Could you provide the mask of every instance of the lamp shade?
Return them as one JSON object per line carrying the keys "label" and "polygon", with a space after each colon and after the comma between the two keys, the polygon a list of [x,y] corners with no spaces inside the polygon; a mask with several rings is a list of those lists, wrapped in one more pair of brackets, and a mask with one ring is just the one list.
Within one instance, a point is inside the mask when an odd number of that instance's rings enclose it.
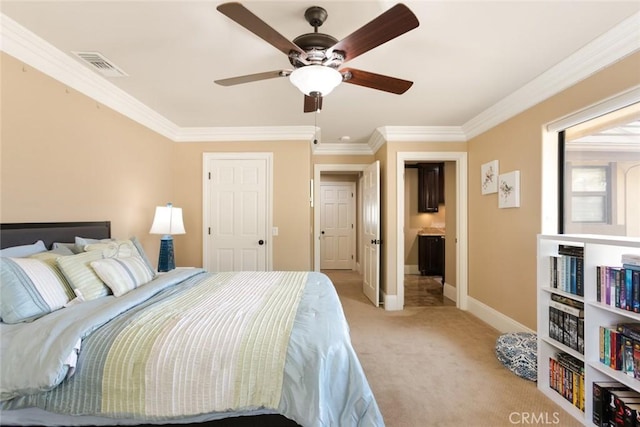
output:
{"label": "lamp shade", "polygon": [[151,227],[150,234],[158,234],[167,235],[182,234],[186,233],[183,222],[182,209],[174,207],[170,203],[165,206],[160,206],[156,207],[154,219]]}
{"label": "lamp shade", "polygon": [[339,71],[331,67],[319,65],[308,65],[294,70],[289,76],[290,82],[306,95],[311,95],[312,92],[316,92],[323,96],[327,95],[342,82],[342,76]]}

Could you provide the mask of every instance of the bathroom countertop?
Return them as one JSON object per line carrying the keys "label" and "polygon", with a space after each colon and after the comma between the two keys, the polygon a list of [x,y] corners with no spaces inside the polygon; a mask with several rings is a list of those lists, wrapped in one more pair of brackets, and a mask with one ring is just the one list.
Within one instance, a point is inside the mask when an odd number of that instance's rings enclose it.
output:
{"label": "bathroom countertop", "polygon": [[445,229],[441,228],[429,227],[427,227],[422,229],[418,232],[418,236],[444,236],[445,234]]}

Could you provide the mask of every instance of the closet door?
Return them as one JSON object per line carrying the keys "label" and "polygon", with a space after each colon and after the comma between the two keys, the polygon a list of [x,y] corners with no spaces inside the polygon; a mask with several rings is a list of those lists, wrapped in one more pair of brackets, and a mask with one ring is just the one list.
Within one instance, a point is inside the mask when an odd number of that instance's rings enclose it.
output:
{"label": "closet door", "polygon": [[208,271],[265,271],[269,269],[268,257],[271,244],[268,232],[271,226],[268,218],[269,170],[269,159],[244,155],[237,158],[217,158],[212,155],[207,162],[207,175],[205,221],[205,247],[203,264]]}

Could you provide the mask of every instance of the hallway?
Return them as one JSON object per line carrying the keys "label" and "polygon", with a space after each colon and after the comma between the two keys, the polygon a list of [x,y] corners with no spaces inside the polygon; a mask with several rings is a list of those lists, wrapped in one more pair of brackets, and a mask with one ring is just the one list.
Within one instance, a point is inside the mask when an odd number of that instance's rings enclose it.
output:
{"label": "hallway", "polygon": [[[443,296],[443,287],[440,281],[440,277],[425,276],[410,274],[404,275],[405,301],[404,307],[431,307],[456,306],[455,301]],[[343,283],[347,282],[353,284],[358,282],[362,288],[362,277],[357,271],[347,270],[322,270],[323,273],[328,275],[334,283]]]}
{"label": "hallway", "polygon": [[443,287],[440,277],[428,276],[424,276],[413,274],[406,274],[404,277],[404,307],[423,307],[456,306],[455,301],[443,296]]}

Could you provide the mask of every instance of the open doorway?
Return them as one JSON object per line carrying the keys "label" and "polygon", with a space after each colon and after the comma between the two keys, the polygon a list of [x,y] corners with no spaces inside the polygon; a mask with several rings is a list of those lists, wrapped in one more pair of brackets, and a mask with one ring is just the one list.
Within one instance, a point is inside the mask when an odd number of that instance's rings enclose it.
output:
{"label": "open doorway", "polygon": [[404,175],[405,182],[404,239],[405,258],[404,269],[404,308],[415,307],[430,307],[455,306],[455,289],[456,277],[455,242],[447,242],[447,229],[450,236],[455,235],[456,224],[455,215],[456,210],[455,189],[456,185],[455,172],[455,162],[429,162],[405,162]]}
{"label": "open doorway", "polygon": [[[345,176],[356,175],[356,218],[353,224],[356,233],[354,257],[356,270],[363,275],[363,292],[376,307],[381,303],[379,272],[380,268],[380,208],[379,204],[380,196],[380,163],[376,161],[371,164],[346,164],[330,165],[320,164],[314,166],[313,195],[319,195],[323,181],[323,176],[341,175]],[[321,210],[315,199],[313,203],[314,217],[314,229],[313,233],[314,249],[314,270],[320,272],[322,248]]]}
{"label": "open doorway", "polygon": [[452,258],[455,265],[455,281],[444,285],[446,294],[455,301],[458,308],[466,310],[467,302],[467,168],[467,154],[463,152],[399,152],[397,156],[397,239],[396,245],[397,251],[396,267],[397,289],[397,300],[395,309],[403,309],[405,301],[405,293],[404,284],[406,259],[405,242],[405,236],[407,229],[405,222],[405,165],[417,162],[445,162],[455,169],[455,227],[446,227],[446,240],[450,250],[449,258]]}

